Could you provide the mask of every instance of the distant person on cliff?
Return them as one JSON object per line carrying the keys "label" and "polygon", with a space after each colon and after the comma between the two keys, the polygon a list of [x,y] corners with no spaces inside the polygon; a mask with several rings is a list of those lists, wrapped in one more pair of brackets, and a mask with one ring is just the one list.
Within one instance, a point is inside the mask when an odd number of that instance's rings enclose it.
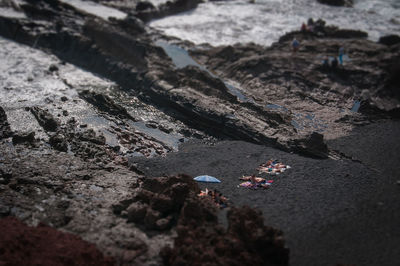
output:
{"label": "distant person on cliff", "polygon": [[311,32],[314,32],[314,20],[311,18],[309,18],[307,24],[307,30]]}
{"label": "distant person on cliff", "polygon": [[329,58],[328,57],[324,57],[324,59],[322,61],[322,66],[324,69],[328,69],[329,67]]}
{"label": "distant person on cliff", "polygon": [[343,65],[343,57],[345,52],[344,47],[340,47],[339,50],[339,64],[342,65]]}
{"label": "distant person on cliff", "polygon": [[295,38],[294,38],[292,42],[292,49],[295,54],[299,49],[300,45],[299,41]]}
{"label": "distant person on cliff", "polygon": [[338,61],[336,57],[334,57],[331,63],[331,67],[332,69],[336,69],[338,65]]}
{"label": "distant person on cliff", "polygon": [[302,33],[307,32],[307,26],[304,22],[303,24],[302,22],[301,29],[300,28],[301,32],[304,32]]}

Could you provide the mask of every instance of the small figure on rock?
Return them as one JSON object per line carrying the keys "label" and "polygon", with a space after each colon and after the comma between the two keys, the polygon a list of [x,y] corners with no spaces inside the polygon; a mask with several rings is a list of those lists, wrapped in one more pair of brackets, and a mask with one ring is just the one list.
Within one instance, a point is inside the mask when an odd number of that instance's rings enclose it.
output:
{"label": "small figure on rock", "polygon": [[343,65],[343,58],[345,51],[344,47],[340,47],[339,50],[339,64],[342,65]]}
{"label": "small figure on rock", "polygon": [[294,53],[296,53],[299,49],[300,45],[299,41],[295,38],[294,38],[292,42],[292,48]]}
{"label": "small figure on rock", "polygon": [[328,57],[326,57],[322,60],[322,64],[323,68],[327,68],[325,69],[329,68],[329,61]]}
{"label": "small figure on rock", "polygon": [[331,63],[331,68],[333,69],[337,68],[338,64],[338,61],[336,57],[334,57]]}
{"label": "small figure on rock", "polygon": [[306,32],[307,32],[307,25],[304,23],[303,22],[300,29],[302,33],[303,31],[303,33]]}

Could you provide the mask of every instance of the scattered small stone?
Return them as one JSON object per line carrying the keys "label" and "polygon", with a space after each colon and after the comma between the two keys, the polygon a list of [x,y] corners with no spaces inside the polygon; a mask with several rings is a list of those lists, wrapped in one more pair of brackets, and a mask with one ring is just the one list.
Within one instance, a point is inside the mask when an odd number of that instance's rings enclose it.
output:
{"label": "scattered small stone", "polygon": [[82,124],[81,123],[80,128],[87,128],[88,125],[86,124]]}
{"label": "scattered small stone", "polygon": [[91,185],[89,188],[90,190],[95,192],[99,192],[103,191],[103,188],[95,185]]}
{"label": "scattered small stone", "polygon": [[49,68],[49,71],[52,72],[58,71],[59,69],[56,65],[52,64],[51,64]]}
{"label": "scattered small stone", "polygon": [[113,151],[118,152],[120,151],[121,147],[118,145],[112,147]]}
{"label": "scattered small stone", "polygon": [[46,131],[50,131],[54,132],[58,130],[59,125],[58,121],[53,117],[51,113],[47,110],[42,109],[38,107],[34,107],[30,108],[31,113],[34,115],[38,122]]}
{"label": "scattered small stone", "polygon": [[146,123],[146,127],[151,128],[157,128],[157,123],[153,121],[148,121],[150,122]]}
{"label": "scattered small stone", "polygon": [[50,145],[55,149],[59,151],[66,152],[67,152],[68,148],[68,144],[66,139],[64,135],[60,134],[56,134],[52,136],[51,136],[49,140]]}
{"label": "scattered small stone", "polygon": [[9,215],[10,213],[10,208],[8,206],[0,205],[0,217],[4,217]]}
{"label": "scattered small stone", "polygon": [[75,124],[77,122],[75,117],[73,117],[69,119],[67,123],[71,124]]}
{"label": "scattered small stone", "polygon": [[35,139],[35,132],[30,132],[28,133],[17,133],[13,136],[12,141],[14,145],[22,143],[30,143],[30,144],[34,143]]}
{"label": "scattered small stone", "polygon": [[136,202],[129,205],[129,206],[126,210],[129,223],[130,222],[142,222],[145,216],[146,216],[147,210],[149,206],[146,204],[138,202]]}
{"label": "scattered small stone", "polygon": [[63,110],[63,114],[64,116],[68,116],[69,114],[67,110]]}
{"label": "scattered small stone", "polygon": [[60,100],[64,102],[68,101],[68,98],[65,96],[63,96],[59,99],[62,99]]}

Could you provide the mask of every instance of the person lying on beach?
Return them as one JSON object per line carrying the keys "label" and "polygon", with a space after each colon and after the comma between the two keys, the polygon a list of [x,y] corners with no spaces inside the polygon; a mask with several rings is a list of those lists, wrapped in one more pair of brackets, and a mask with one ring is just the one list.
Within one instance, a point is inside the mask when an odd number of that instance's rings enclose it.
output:
{"label": "person lying on beach", "polygon": [[262,189],[268,189],[271,185],[272,184],[267,182],[257,183],[252,183],[251,181],[247,181],[238,185],[238,187],[243,187],[256,190],[257,189],[261,188]]}
{"label": "person lying on beach", "polygon": [[247,181],[251,181],[253,183],[260,183],[265,181],[265,178],[259,177],[257,177],[254,175],[250,176],[243,176],[238,179],[240,180]]}

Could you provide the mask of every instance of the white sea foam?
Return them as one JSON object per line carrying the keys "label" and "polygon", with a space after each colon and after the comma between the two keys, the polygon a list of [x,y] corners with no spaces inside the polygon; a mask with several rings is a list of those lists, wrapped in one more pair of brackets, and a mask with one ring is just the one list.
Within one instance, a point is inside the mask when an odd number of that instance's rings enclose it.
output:
{"label": "white sea foam", "polygon": [[69,4],[75,7],[76,8],[86,12],[102,18],[106,20],[110,17],[114,17],[118,19],[125,19],[127,16],[127,14],[116,9],[105,6],[91,1],[73,0],[61,0],[61,1]]}
{"label": "white sea foam", "polygon": [[209,2],[201,4],[196,9],[176,15],[153,21],[148,25],[163,31],[168,35],[191,41],[197,44],[208,42],[213,45],[225,45],[239,42],[243,43],[252,42],[264,45],[269,45],[285,33],[300,28],[302,22],[306,22],[309,17],[324,19],[329,24],[345,28],[358,29],[368,32],[370,39],[376,41],[379,37],[389,34],[400,34],[400,1],[396,0],[356,0],[354,8],[334,7],[320,4],[313,0],[258,0],[253,4],[243,0],[233,0],[235,1]]}
{"label": "white sea foam", "polygon": [[18,11],[15,10],[11,8],[4,7],[0,7],[0,16],[5,17],[12,18],[16,18],[20,19],[22,18],[26,18],[26,17],[25,13]]}

